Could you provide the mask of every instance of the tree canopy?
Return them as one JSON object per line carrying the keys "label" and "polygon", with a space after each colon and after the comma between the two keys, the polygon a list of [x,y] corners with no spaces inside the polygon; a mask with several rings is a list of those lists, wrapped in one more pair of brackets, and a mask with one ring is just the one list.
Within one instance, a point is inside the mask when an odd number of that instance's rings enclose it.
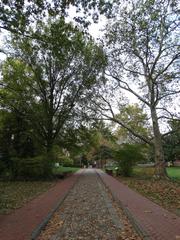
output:
{"label": "tree canopy", "polygon": [[[40,1],[32,0],[25,1],[23,0],[16,1],[14,0],[2,0],[0,4],[0,28],[20,35],[24,34],[30,36],[34,38],[39,38],[38,31],[33,33],[29,31],[32,25],[38,21],[43,21],[50,17],[54,18],[58,16],[58,17],[65,18],[68,14],[69,7],[73,6],[76,7],[76,13],[80,12],[84,13],[74,19],[77,23],[79,23],[85,27],[87,27],[91,19],[98,22],[99,14],[106,14],[106,16],[110,16],[111,12],[112,3],[111,1],[101,0],[96,1],[92,0],[86,1],[88,0],[68,0],[70,1],[62,0],[51,0],[53,1],[45,0],[38,0]],[[88,20],[87,16],[91,16],[90,20]]]}
{"label": "tree canopy", "polygon": [[106,59],[101,48],[96,45],[91,39],[86,39],[82,32],[75,28],[70,24],[66,24],[63,19],[59,21],[51,22],[47,26],[41,23],[41,35],[46,41],[33,40],[25,37],[21,38],[14,36],[12,42],[12,54],[5,62],[2,66],[2,71],[3,77],[1,83],[2,87],[1,92],[3,106],[18,112],[30,121],[40,141],[48,148],[50,148],[66,121],[72,117],[72,113],[78,105],[78,102],[83,101],[83,99],[93,91],[93,87],[97,85],[106,62]]}

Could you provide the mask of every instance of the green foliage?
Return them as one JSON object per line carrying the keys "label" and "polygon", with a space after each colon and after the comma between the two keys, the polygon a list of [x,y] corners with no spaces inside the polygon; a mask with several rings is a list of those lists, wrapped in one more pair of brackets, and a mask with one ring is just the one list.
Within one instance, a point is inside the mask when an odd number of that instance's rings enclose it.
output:
{"label": "green foliage", "polygon": [[111,148],[111,147],[103,145],[101,145],[96,151],[94,155],[94,159],[97,160],[99,160],[104,159],[102,160],[109,159],[113,159],[114,155],[113,157],[114,153],[114,149]]}
{"label": "green foliage", "polygon": [[31,179],[35,179],[46,178],[51,177],[52,171],[52,164],[46,156],[36,156],[38,157],[30,158],[12,158],[12,174],[13,178],[18,179],[27,179],[25,180]]}
{"label": "green foliage", "polygon": [[[74,19],[78,24],[81,24],[81,27],[87,28],[90,23],[90,15],[93,22],[98,22],[99,16],[101,14],[105,14],[108,18],[111,14],[112,1],[104,0],[71,0],[67,1],[61,0],[30,0],[26,3],[27,2],[23,0],[15,1],[4,0],[0,5],[0,27],[4,29],[13,33],[16,32],[16,33],[29,35],[33,38],[38,38],[38,33],[30,35],[30,31],[31,27],[30,26],[32,22],[41,21],[46,21],[47,17],[51,17],[55,18],[58,16],[62,18],[68,15],[69,5],[76,7],[76,11],[77,15]],[[81,15],[83,11],[84,15]],[[78,11],[80,13],[78,16]]]}
{"label": "green foliage", "polygon": [[[147,138],[151,136],[151,130],[149,126],[148,118],[146,112],[145,114],[143,110],[138,104],[135,104],[131,105],[127,105],[123,107],[121,107],[120,112],[120,113],[116,115],[116,119],[120,120],[121,122],[125,123],[128,128],[133,130],[136,133],[143,137]],[[139,138],[135,136],[130,132],[126,128],[119,126],[116,131],[116,137],[121,139],[127,142],[131,143],[140,141],[143,142]]]}
{"label": "green foliage", "polygon": [[[136,1],[127,1],[123,4],[115,5],[115,19],[111,21],[107,27],[106,44],[109,58],[108,75],[111,80],[114,79],[114,86],[124,90],[135,96],[148,110],[151,119],[153,130],[153,136],[147,139],[141,135],[137,135],[134,129],[130,129],[132,134],[145,142],[154,146],[154,156],[157,163],[164,161],[164,156],[162,148],[162,139],[159,125],[160,119],[172,117],[171,113],[167,115],[168,110],[167,108],[168,104],[173,103],[174,98],[178,97],[179,91],[178,64],[180,56],[178,38],[180,31],[179,27],[180,21],[178,16],[179,12],[178,0],[138,0]],[[162,176],[164,175],[163,166],[160,171]],[[160,107],[165,106],[164,109]]]}
{"label": "green foliage", "polygon": [[168,161],[172,162],[175,161],[176,159],[179,160],[180,158],[180,120],[176,119],[178,120],[174,120],[169,123],[172,130],[172,132],[166,136],[165,135],[163,144],[164,142],[163,148],[164,146],[165,160]]}
{"label": "green foliage", "polygon": [[[90,96],[93,92],[94,87],[100,83],[100,79],[106,63],[106,58],[103,51],[91,38],[87,38],[79,29],[61,19],[54,21],[52,19],[47,22],[49,23],[37,22],[38,31],[42,41],[18,35],[13,35],[11,43],[13,50],[12,57],[9,57],[2,65],[2,87],[0,91],[2,98],[1,106],[6,109],[10,109],[10,111],[15,111],[31,124],[33,136],[37,139],[39,143],[50,151],[57,137],[67,121],[72,121],[76,110],[75,106],[86,99],[86,95]],[[14,57],[14,50],[16,53],[16,57]]]}
{"label": "green foliage", "polygon": [[40,147],[37,152],[38,143],[37,145],[37,143],[32,136],[32,129],[28,121],[27,121],[20,115],[14,112],[9,112],[1,109],[0,114],[0,150],[1,160],[4,164],[4,165],[7,170],[11,168],[11,157],[16,157],[21,158],[32,157],[36,154],[39,154],[40,150]]}
{"label": "green foliage", "polygon": [[61,161],[64,167],[68,167],[73,166],[74,161],[73,163],[73,161],[74,160],[69,157],[65,156],[61,159]]}
{"label": "green foliage", "polygon": [[[81,156],[85,156],[87,157],[85,158],[90,158],[91,160],[92,154],[90,154],[97,150],[103,142],[105,138],[99,129],[95,126],[91,125],[91,127],[86,127],[82,125],[78,128],[73,129],[73,128],[67,130],[65,135],[61,143],[62,146],[63,144],[65,148],[69,151],[70,155],[74,158],[78,157],[79,159],[83,157]],[[84,163],[88,161],[87,160],[83,161]],[[107,130],[106,133],[107,135]]]}
{"label": "green foliage", "polygon": [[70,157],[66,155],[67,151],[67,150],[61,148],[57,145],[54,145],[52,148],[51,153],[49,153],[49,156],[54,163],[59,163],[64,166],[66,167],[73,166],[74,161]]}
{"label": "green foliage", "polygon": [[115,158],[120,168],[120,171],[123,176],[130,176],[132,175],[133,167],[137,161],[139,161],[143,159],[144,157],[141,151],[141,146],[137,145],[123,144],[120,149],[117,150],[115,154]]}
{"label": "green foliage", "polygon": [[57,145],[53,145],[51,150],[48,154],[51,159],[51,161],[57,163],[57,162],[61,162],[61,157],[63,154],[62,149]]}

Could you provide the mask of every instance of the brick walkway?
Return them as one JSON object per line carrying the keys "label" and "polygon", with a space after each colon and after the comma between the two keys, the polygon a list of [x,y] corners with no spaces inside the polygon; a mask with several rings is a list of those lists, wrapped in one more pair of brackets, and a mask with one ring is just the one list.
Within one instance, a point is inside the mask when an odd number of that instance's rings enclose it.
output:
{"label": "brick walkway", "polygon": [[149,237],[149,239],[156,240],[175,240],[180,239],[180,218],[173,214],[139,194],[129,188],[114,178],[104,173],[100,170],[97,170],[101,177],[103,181],[114,195],[118,198],[124,207],[128,209],[139,224],[145,230]]}
{"label": "brick walkway", "polygon": [[0,215],[0,240],[29,240],[32,232],[44,219],[48,214],[52,210],[71,188],[74,184],[79,176],[79,172],[64,180],[59,182],[53,187],[33,200],[29,202],[23,207],[14,211],[14,212],[8,215]]}

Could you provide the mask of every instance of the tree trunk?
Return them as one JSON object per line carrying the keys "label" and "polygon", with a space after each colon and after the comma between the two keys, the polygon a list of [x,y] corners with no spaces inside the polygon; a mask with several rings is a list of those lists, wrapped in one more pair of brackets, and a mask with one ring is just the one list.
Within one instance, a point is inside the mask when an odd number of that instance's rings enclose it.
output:
{"label": "tree trunk", "polygon": [[46,144],[46,150],[47,154],[50,153],[51,153],[53,145],[53,143],[52,139],[47,139]]}
{"label": "tree trunk", "polygon": [[45,170],[47,174],[48,177],[51,177],[52,175],[52,168],[54,160],[53,152],[52,151],[53,145],[53,141],[51,137],[49,137],[46,141],[46,161],[44,163]]}
{"label": "tree trunk", "polygon": [[151,109],[151,114],[153,126],[154,140],[153,144],[154,146],[155,164],[156,164],[155,171],[156,174],[158,178],[166,178],[167,176],[165,166],[164,155],[162,141],[161,134],[159,128],[158,120],[156,110],[153,106]]}

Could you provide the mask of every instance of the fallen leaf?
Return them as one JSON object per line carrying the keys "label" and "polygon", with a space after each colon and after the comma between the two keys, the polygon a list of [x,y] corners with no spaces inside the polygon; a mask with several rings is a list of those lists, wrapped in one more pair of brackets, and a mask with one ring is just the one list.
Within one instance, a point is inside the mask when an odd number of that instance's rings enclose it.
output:
{"label": "fallen leaf", "polygon": [[149,210],[145,210],[144,213],[151,213],[153,212]]}

